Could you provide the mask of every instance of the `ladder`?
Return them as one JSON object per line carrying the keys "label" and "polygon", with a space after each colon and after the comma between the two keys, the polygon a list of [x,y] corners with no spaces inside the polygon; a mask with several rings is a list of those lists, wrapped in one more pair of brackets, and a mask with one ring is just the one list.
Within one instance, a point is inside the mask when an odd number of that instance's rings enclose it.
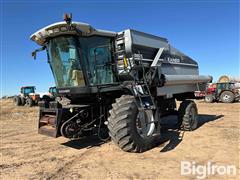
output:
{"label": "ladder", "polygon": [[[133,76],[134,82],[133,87],[132,87],[135,97],[139,100],[140,104],[139,110],[140,109],[156,109],[156,106],[153,98],[150,91],[148,82],[147,82],[145,74],[145,70],[143,62],[143,58],[140,52],[139,51],[136,58],[135,54],[133,55],[132,60],[133,63],[137,61],[138,61],[139,66],[142,70],[143,72],[143,76],[142,80],[139,80],[137,77],[137,71],[132,69],[132,71],[135,71]],[[117,38],[115,42],[115,53],[118,65],[118,68],[122,70],[122,71],[126,71],[129,70],[128,73],[132,67],[132,65],[130,61],[127,61],[126,57],[125,56],[125,43],[124,32],[123,32],[119,34],[118,34]],[[152,68],[154,67],[150,67],[150,71]]]}
{"label": "ladder", "polygon": [[125,47],[124,32],[122,32],[122,33],[118,35],[116,40],[115,43],[115,56],[117,60],[118,67],[122,69],[123,71],[126,66],[124,63],[125,53]]}
{"label": "ladder", "polygon": [[156,106],[150,90],[149,87],[149,85],[146,79],[144,66],[143,63],[143,58],[139,51],[139,58],[140,56],[139,60],[133,60],[135,61],[139,61],[139,65],[141,66],[143,74],[143,76],[142,80],[140,80],[136,78],[136,74],[133,76],[134,78],[133,92],[135,93],[135,98],[136,96],[139,100],[140,104],[140,110],[151,109],[156,109]]}

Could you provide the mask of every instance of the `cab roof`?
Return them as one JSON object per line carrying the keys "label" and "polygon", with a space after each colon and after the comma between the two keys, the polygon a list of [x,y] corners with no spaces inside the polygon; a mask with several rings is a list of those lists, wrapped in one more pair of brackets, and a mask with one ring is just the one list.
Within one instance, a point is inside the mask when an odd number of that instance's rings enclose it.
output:
{"label": "cab roof", "polygon": [[23,86],[20,88],[35,88],[35,86]]}
{"label": "cab roof", "polygon": [[56,23],[55,23],[45,27],[39,30],[30,36],[30,39],[34,41],[39,45],[43,46],[47,40],[49,38],[61,35],[79,35],[73,27],[76,27],[77,30],[81,32],[82,36],[86,36],[97,35],[110,37],[114,37],[118,34],[115,32],[98,29],[93,28],[92,26],[86,23],[78,22],[72,22],[71,26],[70,26],[64,21]]}

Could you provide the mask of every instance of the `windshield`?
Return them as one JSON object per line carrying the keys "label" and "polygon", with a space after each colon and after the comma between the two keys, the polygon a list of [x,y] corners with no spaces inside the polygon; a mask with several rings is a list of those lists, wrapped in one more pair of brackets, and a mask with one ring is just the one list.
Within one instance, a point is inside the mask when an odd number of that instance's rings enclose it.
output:
{"label": "windshield", "polygon": [[56,93],[56,89],[57,88],[53,87],[49,89],[49,92],[52,93]]}
{"label": "windshield", "polygon": [[55,78],[56,84],[58,87],[79,86],[84,86],[85,84],[84,78],[80,62],[80,59],[78,54],[77,45],[76,39],[73,37],[58,37],[51,40],[50,40],[49,44],[48,51],[50,58],[50,62],[53,72]]}
{"label": "windshield", "polygon": [[[59,36],[49,41],[48,48],[49,59],[51,66],[55,79],[57,88],[58,87],[85,86],[86,82],[90,85],[106,84],[114,82],[113,81],[112,64],[112,60],[110,48],[110,39],[106,37],[95,36],[89,37],[80,37],[80,38],[72,36]],[[87,77],[84,76],[84,72],[85,73]]]}
{"label": "windshield", "polygon": [[22,91],[23,94],[27,94],[34,93],[34,87],[30,87],[28,88],[23,88]]}

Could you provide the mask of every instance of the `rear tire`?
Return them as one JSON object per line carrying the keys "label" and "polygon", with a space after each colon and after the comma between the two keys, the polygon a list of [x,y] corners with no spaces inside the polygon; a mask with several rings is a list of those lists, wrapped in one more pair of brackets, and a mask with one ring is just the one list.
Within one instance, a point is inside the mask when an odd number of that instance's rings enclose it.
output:
{"label": "rear tire", "polygon": [[212,103],[214,100],[213,95],[206,95],[204,101],[207,103]]}
{"label": "rear tire", "polygon": [[151,148],[155,145],[154,142],[154,136],[150,135],[148,136],[144,136],[139,133],[139,130],[137,126],[137,118],[139,123],[140,119],[136,101],[134,97],[129,95],[124,95],[117,99],[116,100],[116,104],[115,102],[112,106],[112,110],[110,110],[110,116],[108,119],[108,123],[109,135],[114,143],[120,147],[123,151],[132,152],[142,152],[147,150]]}
{"label": "rear tire", "polygon": [[233,103],[234,101],[234,94],[230,91],[225,91],[221,93],[220,98],[221,102],[226,103]]}
{"label": "rear tire", "polygon": [[195,130],[198,126],[198,112],[197,107],[194,101],[188,100],[184,100],[180,105],[178,112],[179,112],[179,124],[181,124],[181,128],[186,131],[191,131]]}
{"label": "rear tire", "polygon": [[15,96],[13,100],[14,100],[14,104],[17,106],[21,106],[21,98],[19,96]]}

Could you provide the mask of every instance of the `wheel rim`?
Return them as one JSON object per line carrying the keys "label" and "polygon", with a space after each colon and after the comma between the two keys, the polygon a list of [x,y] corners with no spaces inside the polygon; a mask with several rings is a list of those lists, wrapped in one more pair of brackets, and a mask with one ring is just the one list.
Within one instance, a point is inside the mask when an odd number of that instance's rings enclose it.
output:
{"label": "wheel rim", "polygon": [[154,119],[152,110],[147,110],[143,111],[139,111],[138,116],[137,114],[136,125],[138,134],[142,137],[144,137],[151,136],[153,133],[155,127],[154,123]]}
{"label": "wheel rim", "polygon": [[28,98],[26,101],[26,105],[29,106],[30,106],[30,103]]}
{"label": "wheel rim", "polygon": [[223,96],[223,100],[225,101],[228,101],[230,98],[230,96],[226,94]]}
{"label": "wheel rim", "polygon": [[191,126],[194,124],[197,118],[196,108],[195,110],[195,108],[191,108],[189,116],[190,116],[190,122]]}

